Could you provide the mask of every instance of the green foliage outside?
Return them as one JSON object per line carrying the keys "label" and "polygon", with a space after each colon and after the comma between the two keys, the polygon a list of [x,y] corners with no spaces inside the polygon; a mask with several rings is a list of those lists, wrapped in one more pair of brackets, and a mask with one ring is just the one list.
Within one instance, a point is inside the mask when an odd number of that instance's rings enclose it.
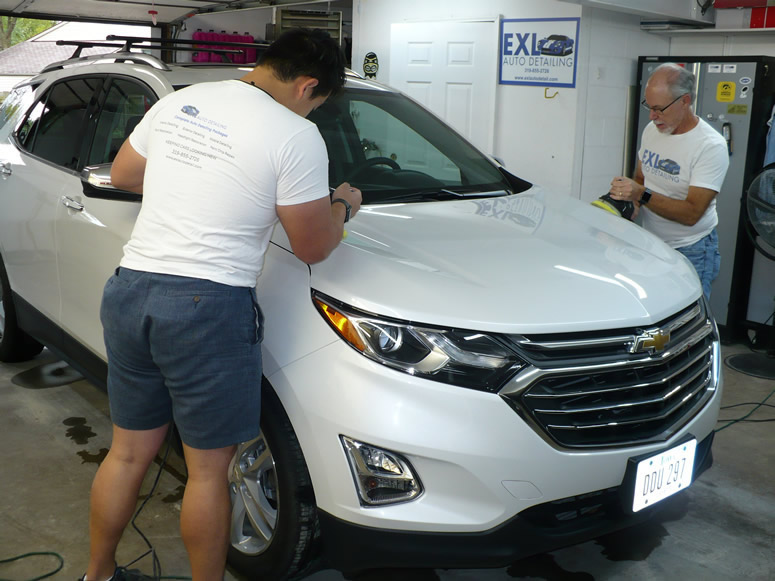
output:
{"label": "green foliage outside", "polygon": [[0,51],[28,39],[53,26],[57,22],[49,20],[42,20],[8,17],[0,17]]}

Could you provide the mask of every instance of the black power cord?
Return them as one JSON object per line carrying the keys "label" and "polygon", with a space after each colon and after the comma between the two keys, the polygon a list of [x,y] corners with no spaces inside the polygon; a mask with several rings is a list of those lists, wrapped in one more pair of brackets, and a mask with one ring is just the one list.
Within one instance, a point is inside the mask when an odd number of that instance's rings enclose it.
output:
{"label": "black power cord", "polygon": [[[62,556],[55,552],[44,551],[42,552],[30,552],[14,557],[0,560],[0,564],[4,564],[14,562],[23,559],[38,556],[53,556],[58,560],[58,564],[57,568],[47,573],[29,579],[24,581],[37,581],[51,577],[60,571],[64,566],[64,560]],[[0,578],[0,581],[12,581],[14,580]]]}
{"label": "black power cord", "polygon": [[148,548],[148,550],[122,568],[127,569],[131,566],[150,554],[152,558],[153,574],[153,579],[156,581],[160,580],[162,572],[160,561],[156,553],[155,549],[146,536],[137,525],[136,521],[140,514],[152,497],[158,485],[164,467],[167,461],[171,447],[173,429],[171,426],[168,431],[166,442],[166,448],[150,491],[135,513],[131,521],[132,527],[143,540]]}
{"label": "black power cord", "polygon": [[[163,469],[166,464],[172,446],[172,442],[174,431],[174,427],[170,427],[168,433],[166,443],[166,448],[150,491],[135,513],[131,521],[132,527],[143,540],[148,548],[148,550],[126,565],[121,567],[125,570],[150,554],[152,556],[153,570],[153,576],[149,577],[154,581],[159,581],[168,579],[173,580],[190,580],[190,577],[182,576],[162,576],[162,568],[154,547],[149,540],[136,523],[136,520],[146,505],[152,497],[158,485]],[[147,575],[139,574],[134,575],[139,579],[149,579]],[[135,571],[127,571],[127,577],[132,580],[132,575]]]}
{"label": "black power cord", "polygon": [[748,413],[741,417],[736,419],[719,419],[718,422],[729,422],[715,429],[716,433],[738,422],[753,422],[760,423],[775,421],[774,419],[752,420],[747,419],[757,410],[762,406],[771,407],[775,407],[771,404],[766,404],[767,400],[775,394],[775,388],[760,402],[749,402],[731,405],[722,407],[721,409],[729,409],[735,407],[746,405],[752,405],[754,406]]}
{"label": "black power cord", "polygon": [[698,0],[696,0],[698,6],[700,7],[701,11],[701,15],[703,15],[704,16],[707,11],[711,6],[712,5],[714,0],[707,0],[704,4],[702,3]]}
{"label": "black power cord", "polygon": [[[170,428],[167,437],[166,448],[150,491],[135,513],[131,521],[131,525],[148,547],[147,551],[126,565],[118,568],[125,570],[129,579],[135,578],[140,579],[151,579],[155,581],[160,581],[164,579],[187,580],[192,578],[184,576],[163,576],[160,561],[153,546],[137,524],[136,520],[151,498],[157,487],[164,467],[167,461],[172,446],[173,428]],[[37,581],[51,577],[58,573],[64,566],[64,558],[56,552],[44,551],[42,552],[31,552],[5,559],[0,560],[0,565],[17,561],[23,559],[38,556],[54,556],[58,561],[57,569],[23,581]],[[152,556],[153,570],[153,576],[149,577],[134,570],[128,571],[130,567],[150,554]],[[15,580],[0,578],[0,581],[13,581]]]}

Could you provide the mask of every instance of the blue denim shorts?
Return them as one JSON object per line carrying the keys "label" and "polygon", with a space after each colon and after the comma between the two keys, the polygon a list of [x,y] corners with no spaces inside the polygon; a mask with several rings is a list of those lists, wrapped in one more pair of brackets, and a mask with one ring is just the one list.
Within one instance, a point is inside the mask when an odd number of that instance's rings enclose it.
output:
{"label": "blue denim shorts", "polygon": [[146,430],[160,427],[174,420],[184,443],[198,449],[220,448],[258,437],[260,423],[261,347],[263,320],[254,289],[229,286],[207,280],[137,271],[121,268],[106,282],[101,308],[101,317],[108,357],[108,393],[112,421],[119,427],[132,430]]}
{"label": "blue denim shorts", "polygon": [[700,279],[705,297],[710,299],[711,289],[711,285],[718,275],[720,268],[720,253],[718,247],[718,237],[715,228],[712,232],[697,242],[691,245],[676,249],[687,257],[694,267]]}

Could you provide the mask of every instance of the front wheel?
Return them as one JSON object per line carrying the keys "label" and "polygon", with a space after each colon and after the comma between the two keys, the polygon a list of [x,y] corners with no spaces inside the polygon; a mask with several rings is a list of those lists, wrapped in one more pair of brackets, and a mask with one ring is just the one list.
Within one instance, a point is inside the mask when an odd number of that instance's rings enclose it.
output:
{"label": "front wheel", "polygon": [[315,499],[310,478],[302,452],[290,422],[278,398],[266,381],[263,386],[261,432],[257,439],[239,445],[229,471],[230,490],[232,502],[232,515],[228,563],[244,574],[263,581],[283,581],[291,579],[308,570],[315,557],[319,532]]}
{"label": "front wheel", "polygon": [[42,351],[43,346],[18,327],[15,308],[13,303],[11,290],[2,258],[0,261],[0,362],[17,362],[31,359]]}

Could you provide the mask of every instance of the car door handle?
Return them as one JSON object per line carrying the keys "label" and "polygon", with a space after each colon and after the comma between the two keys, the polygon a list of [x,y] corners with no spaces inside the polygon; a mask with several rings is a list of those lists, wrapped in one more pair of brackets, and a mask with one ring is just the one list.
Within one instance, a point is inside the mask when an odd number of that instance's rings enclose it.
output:
{"label": "car door handle", "polygon": [[80,212],[84,210],[84,205],[81,203],[67,196],[63,196],[61,200],[64,206],[65,206],[69,209]]}
{"label": "car door handle", "polygon": [[5,162],[0,162],[0,174],[4,176],[8,176],[12,174],[12,170],[9,163]]}

